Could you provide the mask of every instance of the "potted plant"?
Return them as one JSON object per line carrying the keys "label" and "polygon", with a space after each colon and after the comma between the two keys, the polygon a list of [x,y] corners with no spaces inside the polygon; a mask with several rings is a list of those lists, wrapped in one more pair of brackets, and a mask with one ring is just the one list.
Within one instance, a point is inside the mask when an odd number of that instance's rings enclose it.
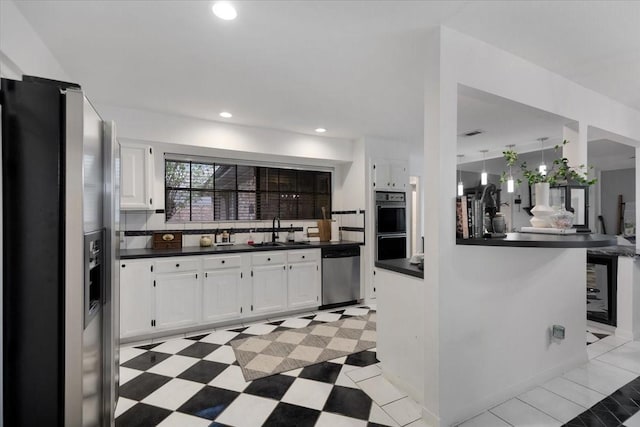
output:
{"label": "potted plant", "polygon": [[[550,227],[553,225],[551,219],[555,212],[549,205],[549,196],[550,186],[561,184],[575,184],[591,186],[595,183],[597,179],[589,179],[587,173],[592,167],[587,168],[584,164],[574,168],[568,164],[568,159],[564,157],[560,157],[553,160],[551,169],[544,174],[537,168],[529,168],[526,161],[521,163],[520,167],[522,175],[530,185],[534,186],[535,190],[535,205],[531,212],[534,216],[531,220],[531,224],[535,227]],[[518,157],[518,153],[512,149],[503,152],[503,155],[510,169],[517,161]],[[557,217],[554,222],[566,226],[568,222],[567,219],[570,213],[561,212]],[[570,142],[564,139],[562,143],[553,147],[556,153],[565,145]],[[502,172],[501,182],[504,182],[513,177],[507,178],[506,172]],[[520,184],[522,181],[518,178],[515,183]]]}

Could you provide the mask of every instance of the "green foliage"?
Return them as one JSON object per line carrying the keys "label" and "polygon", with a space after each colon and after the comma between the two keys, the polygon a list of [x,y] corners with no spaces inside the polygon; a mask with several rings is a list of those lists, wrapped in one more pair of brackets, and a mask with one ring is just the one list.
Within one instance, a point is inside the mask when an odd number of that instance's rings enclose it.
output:
{"label": "green foliage", "polygon": [[[526,162],[521,163],[520,168],[523,176],[530,186],[539,183],[547,183],[554,185],[564,183],[574,183],[591,186],[596,183],[597,179],[588,179],[588,174],[589,170],[593,169],[593,166],[586,167],[585,165],[580,165],[576,167],[569,166],[567,158],[560,157],[553,160],[552,166],[546,175],[541,174],[537,168],[530,169]],[[513,150],[507,150],[502,153],[508,166],[513,166],[516,162],[519,154]],[[558,144],[554,148],[557,153],[564,145],[569,144],[569,140],[563,140],[562,144]],[[506,182],[506,172],[502,172],[501,182]],[[515,183],[520,184],[522,180],[518,179]]]}
{"label": "green foliage", "polygon": [[506,161],[508,166],[513,166],[516,162],[518,158],[518,153],[512,149],[508,149],[510,150],[503,151],[503,155]]}

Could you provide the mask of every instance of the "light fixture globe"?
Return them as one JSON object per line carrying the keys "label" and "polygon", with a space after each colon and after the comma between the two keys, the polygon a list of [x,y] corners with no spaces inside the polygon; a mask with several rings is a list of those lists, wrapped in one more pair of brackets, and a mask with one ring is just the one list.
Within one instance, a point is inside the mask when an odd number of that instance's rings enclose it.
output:
{"label": "light fixture globe", "polygon": [[229,2],[225,1],[214,2],[212,9],[213,13],[219,18],[225,20],[234,20],[237,16],[237,11]]}

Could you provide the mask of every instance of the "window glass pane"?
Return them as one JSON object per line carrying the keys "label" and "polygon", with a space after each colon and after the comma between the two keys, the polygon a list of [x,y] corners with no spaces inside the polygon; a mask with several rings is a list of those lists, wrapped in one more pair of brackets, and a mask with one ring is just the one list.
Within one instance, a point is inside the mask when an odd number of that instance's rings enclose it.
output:
{"label": "window glass pane", "polygon": [[201,222],[245,220],[270,220],[276,216],[288,220],[321,218],[321,206],[331,211],[331,172],[325,172],[228,164],[217,164],[213,158],[208,162],[194,162],[175,160],[165,160],[165,214],[168,222]]}
{"label": "window glass pane", "polygon": [[286,193],[280,195],[280,215],[281,219],[297,219],[297,194]]}
{"label": "window glass pane", "polygon": [[329,194],[331,190],[331,174],[328,172],[316,172],[316,190],[318,193]]}
{"label": "window glass pane", "polygon": [[304,192],[309,193],[314,192],[315,178],[316,172],[308,171],[298,171],[298,192]]}
{"label": "window glass pane", "polygon": [[237,193],[233,191],[215,191],[215,197],[214,204],[215,210],[214,219],[217,221],[231,220],[235,220],[237,215],[236,202]]}
{"label": "window glass pane", "polygon": [[325,195],[317,194],[316,197],[315,209],[315,213],[314,217],[318,219],[322,218],[322,213],[321,208],[322,206],[326,207],[326,211],[327,217],[330,217],[331,210],[330,201],[330,195]]}
{"label": "window glass pane", "polygon": [[190,221],[190,192],[186,190],[167,190],[165,193],[165,213],[167,222],[183,222]]}
{"label": "window glass pane", "polygon": [[313,194],[303,194],[305,193],[299,195],[298,204],[298,219],[314,219],[319,218],[314,216],[315,208],[314,201],[315,203],[315,198]]}
{"label": "window glass pane", "polygon": [[238,190],[256,191],[256,167],[250,166],[246,166],[238,165],[237,170]]}
{"label": "window glass pane", "polygon": [[165,161],[165,179],[166,187],[175,188],[190,188],[190,163],[186,162],[172,161]]}
{"label": "window glass pane", "polygon": [[260,219],[265,220],[270,220],[274,217],[279,216],[279,193],[261,193],[259,199]]}
{"label": "window glass pane", "polygon": [[213,192],[207,191],[192,191],[191,210],[191,221],[198,222],[212,222],[214,218],[214,205]]}
{"label": "window glass pane", "polygon": [[259,167],[259,190],[266,191],[278,191],[278,168],[269,168]]}
{"label": "window glass pane", "polygon": [[237,186],[236,185],[236,165],[225,165],[215,164],[215,190],[235,190]]}
{"label": "window glass pane", "polygon": [[279,172],[279,192],[295,192],[297,188],[297,171],[293,170],[285,169],[281,169]]}
{"label": "window glass pane", "polygon": [[238,220],[256,220],[256,193],[252,192],[238,192]]}
{"label": "window glass pane", "polygon": [[213,176],[214,166],[213,164],[197,163],[192,163],[191,169],[192,173],[192,183],[191,187],[199,189],[213,189]]}

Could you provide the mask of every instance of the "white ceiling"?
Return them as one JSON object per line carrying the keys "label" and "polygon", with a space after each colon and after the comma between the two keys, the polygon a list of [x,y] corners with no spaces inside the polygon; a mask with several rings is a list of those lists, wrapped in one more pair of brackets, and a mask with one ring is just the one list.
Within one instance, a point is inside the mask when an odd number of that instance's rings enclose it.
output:
{"label": "white ceiling", "polygon": [[[544,143],[545,148],[553,147],[563,141],[563,126],[575,128],[576,123],[572,120],[478,90],[460,86],[458,93],[458,154],[465,155],[465,162],[483,157],[480,150],[489,150],[486,158],[502,157],[502,153],[510,143],[515,145],[514,149],[520,153],[540,150],[542,146],[538,140],[543,137],[548,138]],[[482,134],[467,136],[462,134],[475,130],[483,130]]]}
{"label": "white ceiling", "polygon": [[[484,92],[461,86],[458,93],[458,116],[459,120],[457,153],[465,156],[458,160],[464,171],[481,172],[484,168],[490,173],[500,174],[506,167],[502,154],[508,144],[515,144],[514,148],[519,154],[518,164],[524,161],[534,166],[542,162],[540,137],[548,137],[544,144],[546,164],[550,167],[552,160],[562,155],[562,150],[553,148],[563,141],[563,125],[576,129],[577,122],[528,106]],[[635,146],[640,146],[637,142],[589,126],[588,133],[588,164],[602,170],[635,168]],[[460,134],[479,128],[484,132],[478,135],[467,137]],[[483,167],[481,150],[490,150],[486,155],[486,167]],[[470,127],[460,127],[464,124]]]}
{"label": "white ceiling", "polygon": [[[218,112],[228,110],[235,114],[232,122],[309,133],[319,126],[328,128],[327,136],[352,138],[367,135],[421,142],[423,130],[423,54],[425,33],[442,24],[498,46],[640,110],[640,2],[584,1],[529,2],[343,1],[237,1],[238,20],[222,21],[212,15],[209,1],[17,1],[18,6],[71,77],[82,84],[95,102],[218,120]],[[471,116],[463,128],[484,127],[477,116]],[[523,140],[535,135],[515,135]]]}

